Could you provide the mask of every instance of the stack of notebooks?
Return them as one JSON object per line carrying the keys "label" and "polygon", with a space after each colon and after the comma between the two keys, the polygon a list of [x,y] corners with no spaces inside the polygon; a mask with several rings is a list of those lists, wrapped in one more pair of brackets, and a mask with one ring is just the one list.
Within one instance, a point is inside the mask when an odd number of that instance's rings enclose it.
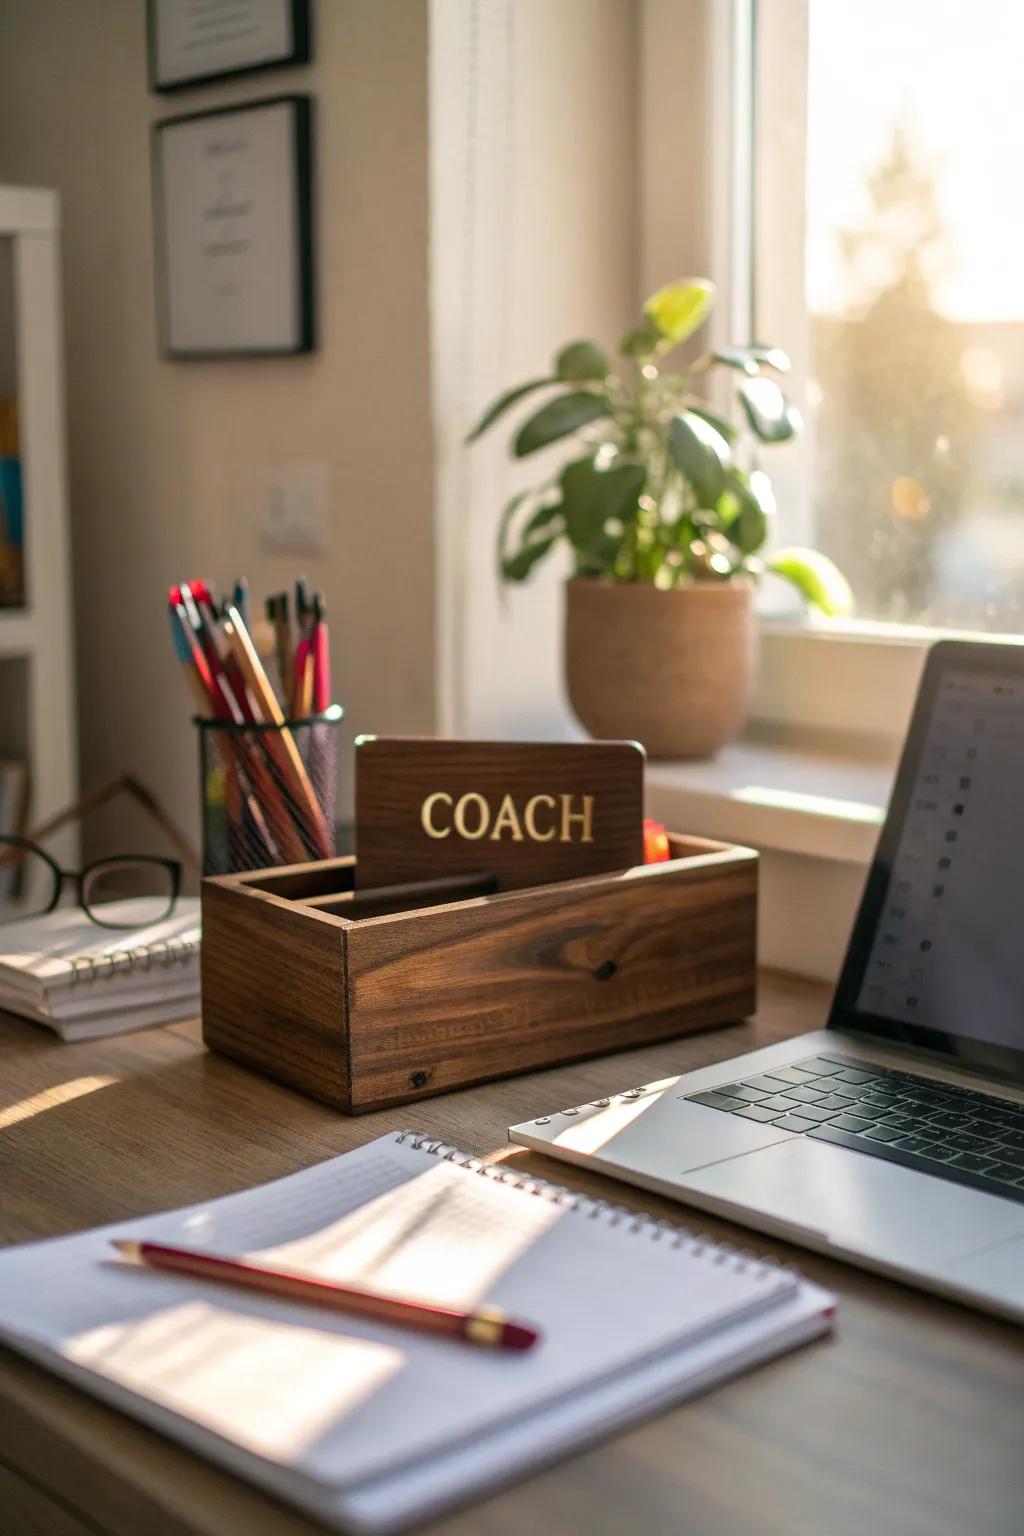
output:
{"label": "stack of notebooks", "polygon": [[[260,1188],[187,1209],[17,1248],[0,1253],[0,1340],[104,1400],[335,1529],[383,1533],[434,1516],[818,1336],[831,1326],[833,1299],[789,1270],[718,1247],[678,1227],[622,1211],[473,1158],[414,1132],[386,1135],[355,1151]],[[117,1261],[114,1238],[198,1249],[447,1307],[494,1306],[540,1330],[540,1342],[524,1353],[493,1351],[352,1314]]]}
{"label": "stack of notebooks", "polygon": [[0,925],[0,1008],[46,1025],[68,1040],[88,1039],[194,1016],[199,1013],[199,966],[200,910],[198,898],[179,898],[170,917],[146,927],[113,930],[98,927],[77,907]]}

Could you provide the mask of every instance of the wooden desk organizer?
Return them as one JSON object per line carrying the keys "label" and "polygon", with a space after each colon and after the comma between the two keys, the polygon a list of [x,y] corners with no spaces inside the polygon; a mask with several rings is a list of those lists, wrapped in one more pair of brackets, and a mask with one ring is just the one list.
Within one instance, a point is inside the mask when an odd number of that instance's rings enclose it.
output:
{"label": "wooden desk organizer", "polygon": [[203,882],[202,1002],[204,1039],[209,1047],[334,1107],[358,1113],[598,1053],[620,1050],[743,1018],[755,1008],[757,855],[749,849],[673,835],[670,862],[500,893],[486,875],[356,893],[353,857],[209,879]]}

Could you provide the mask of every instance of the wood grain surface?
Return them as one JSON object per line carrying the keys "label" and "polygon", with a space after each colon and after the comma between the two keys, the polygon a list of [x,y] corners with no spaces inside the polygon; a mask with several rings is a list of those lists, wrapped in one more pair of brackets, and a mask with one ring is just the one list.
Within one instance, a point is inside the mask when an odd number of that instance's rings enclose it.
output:
{"label": "wood grain surface", "polygon": [[358,1113],[546,1065],[743,1019],[755,1006],[757,855],[703,839],[674,838],[669,862],[482,896],[468,894],[491,886],[477,874],[392,888],[352,889],[358,865],[347,859],[314,865],[305,884],[299,868],[207,880],[203,886],[202,988],[204,1040],[210,1047],[342,1110]]}
{"label": "wood grain surface", "polygon": [[755,1007],[757,865],[753,856],[739,853],[689,865],[683,860],[607,877],[571,881],[419,913],[415,918],[363,922],[346,934],[350,1082],[354,1111],[407,1098],[417,1083],[425,1094],[744,1019]]}
{"label": "wood grain surface", "polygon": [[[363,737],[356,742],[355,830],[359,885],[369,887],[476,871],[495,874],[503,891],[627,868],[643,861],[643,749],[630,742],[494,743],[425,738]],[[424,804],[429,796],[443,796],[425,816],[438,835],[430,835],[424,825]],[[526,805],[540,796],[531,818],[538,837],[531,836]],[[589,837],[582,841],[585,796],[589,803]],[[468,835],[460,835],[460,800],[474,796],[461,819]],[[563,823],[563,796],[573,819]],[[510,798],[504,821],[499,818],[506,796]]]}
{"label": "wood grain surface", "polygon": [[[522,1536],[532,1532],[669,1536],[1018,1536],[1024,1500],[1021,1439],[1024,1348],[1020,1329],[781,1243],[768,1247],[840,1295],[836,1338],[812,1345],[429,1527],[430,1536]],[[27,1023],[0,1019],[0,1240],[24,1241],[226,1194],[345,1151],[387,1130],[411,1124],[487,1158],[512,1157],[521,1169],[701,1228],[742,1247],[764,1248],[761,1236],[506,1144],[505,1127],[552,1108],[698,1067],[822,1024],[828,1008],[823,988],[765,974],[757,1019],[721,1030],[512,1079],[352,1120],[201,1049],[196,1024],[69,1046]],[[313,1536],[310,1523],[7,1352],[0,1351],[0,1528],[5,1536],[99,1532],[115,1536]]]}

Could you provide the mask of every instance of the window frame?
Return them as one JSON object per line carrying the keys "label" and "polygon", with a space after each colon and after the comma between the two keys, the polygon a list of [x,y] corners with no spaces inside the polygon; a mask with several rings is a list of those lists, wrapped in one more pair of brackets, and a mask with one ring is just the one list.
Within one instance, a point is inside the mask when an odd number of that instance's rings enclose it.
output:
{"label": "window frame", "polygon": [[[757,315],[770,302],[772,313],[783,317],[776,338],[794,360],[796,378],[806,377],[810,356],[810,322],[803,296],[803,111],[794,114],[802,127],[793,141],[793,101],[806,102],[808,0],[707,0],[714,107],[708,125],[713,189],[710,200],[712,272],[721,294],[720,322],[736,338],[757,334]],[[760,664],[751,711],[753,730],[793,739],[841,738],[895,754],[904,735],[927,650],[941,636],[970,637],[969,632],[862,621],[763,618],[760,622]],[[787,462],[769,466],[779,500],[791,508],[786,542],[813,542],[810,493],[814,440],[807,434],[789,453]],[[772,216],[783,233],[769,260],[757,233]],[[775,120],[781,149],[772,162],[759,148],[759,135]],[[836,689],[836,661],[842,666],[842,689]],[[781,113],[785,112],[790,130],[786,137]],[[779,208],[788,203],[787,217],[779,217]]]}

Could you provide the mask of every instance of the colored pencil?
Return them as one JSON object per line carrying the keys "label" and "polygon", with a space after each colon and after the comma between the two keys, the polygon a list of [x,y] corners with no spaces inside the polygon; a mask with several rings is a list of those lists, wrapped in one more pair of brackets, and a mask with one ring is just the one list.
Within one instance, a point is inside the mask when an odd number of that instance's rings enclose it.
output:
{"label": "colored pencil", "polygon": [[279,703],[239,612],[232,605],[229,609],[225,630],[252,699],[266,722],[275,725],[280,729],[266,732],[266,745],[279,771],[282,782],[291,795],[298,814],[307,828],[313,849],[321,858],[333,857],[333,839],[291,732],[286,725]]}
{"label": "colored pencil", "polygon": [[287,591],[270,597],[266,603],[281,686],[280,704],[248,627],[244,610],[250,598],[244,578],[234,583],[234,601],[221,605],[207,582],[194,580],[168,590],[172,638],[200,714],[233,726],[268,727],[263,729],[217,732],[225,773],[222,781],[206,786],[210,804],[221,805],[233,835],[255,840],[268,863],[301,862],[310,856],[329,857],[333,854],[333,836],[285,716],[304,718],[327,709],[330,703],[329,641],[322,594],[310,597],[305,577],[295,585],[296,645],[293,641]]}
{"label": "colored pencil", "polygon": [[243,620],[248,628],[250,620],[248,583],[245,577],[236,579],[233,592],[233,605],[242,616]]}
{"label": "colored pencil", "polygon": [[391,1296],[286,1270],[273,1269],[245,1261],[145,1242],[113,1240],[113,1247],[127,1260],[150,1268],[182,1274],[198,1279],[228,1283],[289,1300],[313,1303],[337,1311],[359,1315],[465,1341],[486,1349],[522,1352],[536,1345],[540,1333],[525,1323],[511,1320],[498,1308],[482,1307],[467,1311]]}
{"label": "colored pencil", "polygon": [[280,683],[280,696],[283,708],[290,709],[290,691],[293,685],[294,656],[289,618],[287,591],[266,598],[266,614],[274,629],[276,654]]}
{"label": "colored pencil", "polygon": [[[278,846],[290,859],[304,859],[305,850],[258,747],[251,752],[244,738],[225,731],[220,740],[227,770],[226,809],[235,832],[242,834],[242,798],[271,863],[279,861]],[[184,584],[186,589],[172,588],[169,593],[173,638],[179,657],[185,664],[202,717],[211,711],[226,723],[242,724],[246,718],[222,669],[215,677],[198,636],[197,606],[194,597],[194,585]],[[252,782],[257,795],[243,790],[237,779],[240,772]]]}
{"label": "colored pencil", "polygon": [[326,619],[326,607],[322,594],[317,593],[314,598],[314,623],[312,645],[314,659],[312,708],[317,714],[321,714],[328,708],[331,701],[329,634]]}

